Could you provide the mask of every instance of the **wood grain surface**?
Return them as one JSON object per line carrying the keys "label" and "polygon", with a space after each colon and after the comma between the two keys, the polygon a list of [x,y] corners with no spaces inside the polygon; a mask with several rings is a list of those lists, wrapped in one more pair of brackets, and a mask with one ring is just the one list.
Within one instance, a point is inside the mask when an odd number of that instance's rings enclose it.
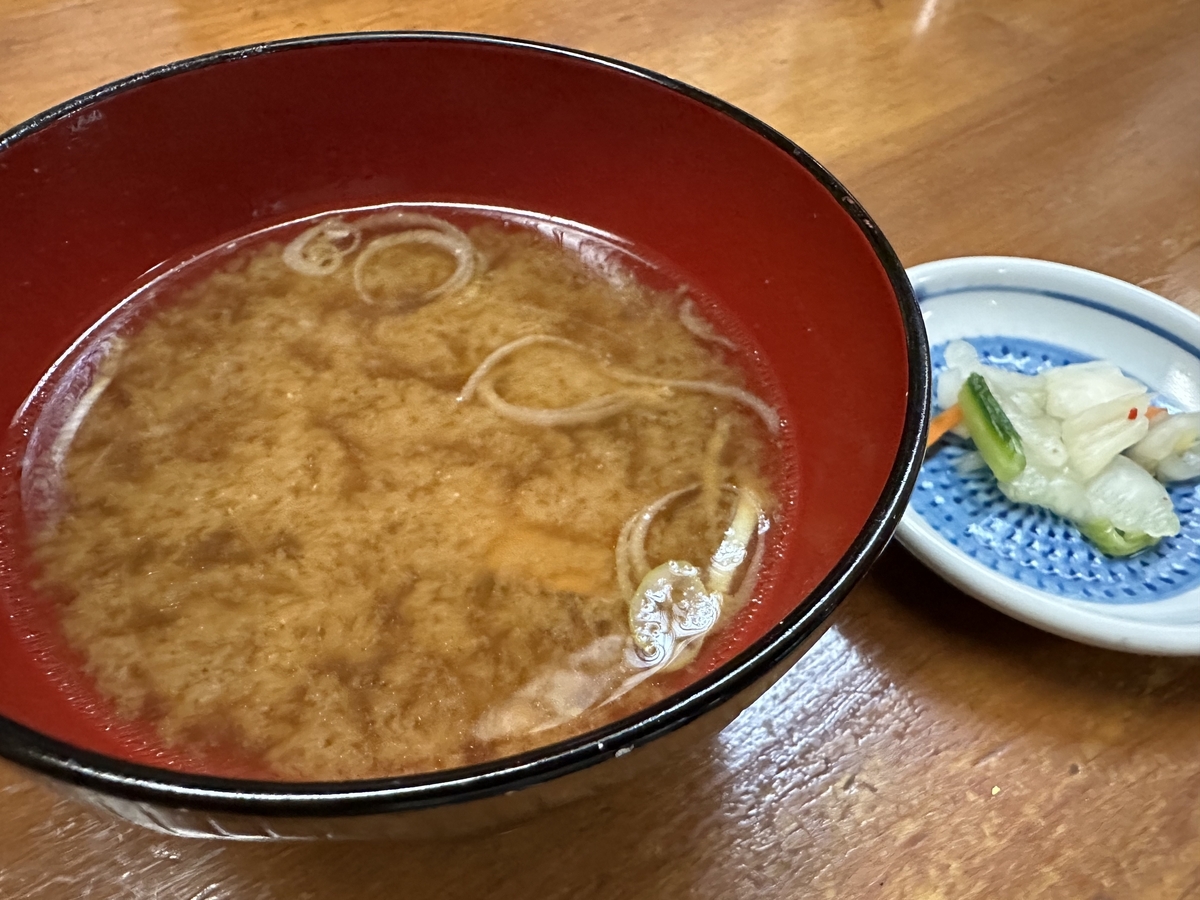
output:
{"label": "wood grain surface", "polygon": [[[247,845],[164,838],[64,801],[12,768],[0,769],[0,898],[262,898],[718,898],[722,897],[1200,899],[1200,661],[1133,657],[1072,644],[1006,619],[952,589],[894,545],[838,611],[833,626],[803,661],[721,735],[662,773],[500,834],[442,844]],[[977,252],[1042,257],[1092,268],[1140,284],[1200,312],[1200,1],[1180,0],[444,0],[439,4],[409,0],[257,0],[0,0],[0,130],[103,82],[173,59],[266,39],[334,31],[425,28],[490,32],[565,44],[622,58],[691,82],[754,113],[798,141],[842,179],[880,223],[906,264]]]}

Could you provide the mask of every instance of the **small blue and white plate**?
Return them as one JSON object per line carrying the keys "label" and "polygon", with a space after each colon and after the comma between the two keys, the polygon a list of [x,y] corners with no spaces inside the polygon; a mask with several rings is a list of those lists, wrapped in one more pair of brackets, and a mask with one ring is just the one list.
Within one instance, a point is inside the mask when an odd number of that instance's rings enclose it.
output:
{"label": "small blue and white plate", "polygon": [[[1168,488],[1183,527],[1180,534],[1127,559],[1112,559],[1097,551],[1071,524],[1044,509],[1011,502],[1000,493],[989,470],[960,473],[953,463],[966,450],[948,443],[926,460],[896,536],[912,553],[954,585],[1002,612],[1052,633],[1097,646],[1138,653],[1181,656],[1200,655],[1200,485],[1191,481]],[[935,375],[944,367],[944,349],[951,340],[964,339],[975,345],[983,362],[1032,374],[1045,366],[1096,359],[1109,360],[1156,392],[1155,403],[1177,410],[1200,410],[1200,317],[1148,291],[1104,275],[1056,263],[1017,258],[971,257],[930,262],[908,270],[927,328]]]}

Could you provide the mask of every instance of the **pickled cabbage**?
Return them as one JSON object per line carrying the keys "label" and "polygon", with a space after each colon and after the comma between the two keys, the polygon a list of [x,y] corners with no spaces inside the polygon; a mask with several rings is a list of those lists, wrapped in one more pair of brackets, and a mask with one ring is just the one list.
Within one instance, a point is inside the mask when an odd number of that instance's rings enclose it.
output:
{"label": "pickled cabbage", "polygon": [[1027,462],[1022,468],[1000,469],[999,487],[1009,500],[1041,506],[1076,524],[1097,547],[1109,555],[1130,555],[1180,531],[1180,523],[1162,481],[1200,477],[1200,413],[1169,415],[1157,409],[1153,424],[1147,388],[1108,362],[1092,362],[1049,368],[1032,377],[983,365],[971,344],[957,340],[946,347],[946,368],[938,378],[937,399],[943,407],[954,403],[971,374],[981,375],[1018,437]]}

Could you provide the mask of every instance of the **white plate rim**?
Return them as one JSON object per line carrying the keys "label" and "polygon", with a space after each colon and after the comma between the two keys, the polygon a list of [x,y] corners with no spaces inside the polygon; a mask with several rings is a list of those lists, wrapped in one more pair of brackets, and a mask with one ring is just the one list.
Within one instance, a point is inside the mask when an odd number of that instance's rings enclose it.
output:
{"label": "white plate rim", "polygon": [[[1179,605],[1181,598],[1200,604],[1200,586],[1164,600],[1138,604],[1131,611],[1073,600],[1022,584],[974,560],[937,533],[912,507],[906,510],[895,533],[899,541],[922,562],[959,589],[1003,613],[1054,634],[1099,647],[1142,654],[1180,656],[1200,655],[1200,624],[1160,624],[1152,621],[1154,608],[1162,604]],[[1153,331],[1164,332],[1200,347],[1200,317],[1147,290],[1109,276],[1060,263],[1025,258],[984,256],[952,258],[920,264],[907,270],[919,303],[931,294],[973,287],[1003,287],[1055,293],[1086,299],[1091,305],[1141,319]]]}

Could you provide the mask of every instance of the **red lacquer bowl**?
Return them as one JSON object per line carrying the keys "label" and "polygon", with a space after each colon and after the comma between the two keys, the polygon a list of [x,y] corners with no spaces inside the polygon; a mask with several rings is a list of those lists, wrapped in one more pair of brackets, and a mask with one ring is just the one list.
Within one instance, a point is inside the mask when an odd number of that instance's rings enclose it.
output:
{"label": "red lacquer bowl", "polygon": [[672,745],[720,728],[795,661],[892,534],[917,472],[928,411],[929,364],[921,319],[903,269],[877,227],[841,185],[795,144],[745,113],[678,82],[628,65],[560,48],[470,35],[405,33],[345,35],[268,44],[200,57],[126,79],[52,109],[0,137],[0,272],[5,280],[0,295],[0,416],[12,421],[48,369],[97,320],[149,272],[242,233],[325,210],[401,201],[456,202],[527,210],[600,228],[669,263],[688,283],[722,303],[752,339],[780,388],[779,405],[794,453],[790,501],[781,513],[782,536],[750,616],[669,700],[601,729],[515,758],[422,776],[330,784],[253,781],[192,772],[150,741],[139,744],[99,716],[82,714],[39,655],[29,618],[10,614],[39,602],[26,569],[17,490],[25,433],[8,434],[0,484],[0,753],[96,803],[149,826],[178,833],[248,837],[448,833],[485,827],[582,794],[644,766],[661,766]]}

